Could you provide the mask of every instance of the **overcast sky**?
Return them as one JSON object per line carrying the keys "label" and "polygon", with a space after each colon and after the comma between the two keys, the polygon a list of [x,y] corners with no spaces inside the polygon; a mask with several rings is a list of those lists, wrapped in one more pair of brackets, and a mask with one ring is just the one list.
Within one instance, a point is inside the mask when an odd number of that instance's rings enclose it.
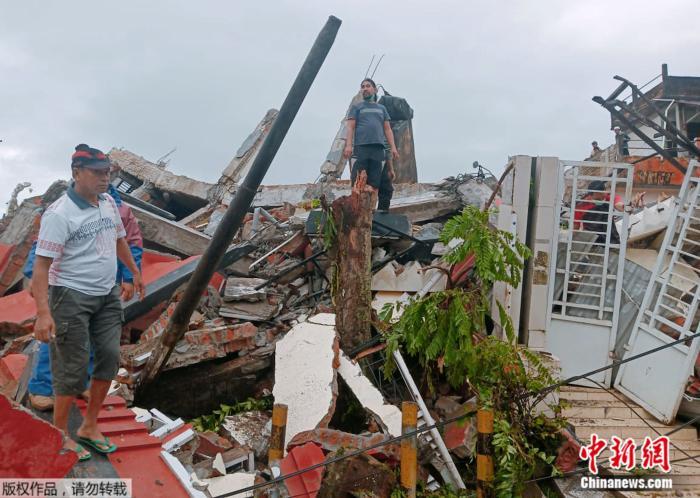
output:
{"label": "overcast sky", "polygon": [[668,63],[671,75],[700,75],[700,0],[605,0],[471,1],[223,1],[123,1],[119,2],[3,0],[0,17],[0,213],[4,210],[13,186],[20,181],[31,181],[39,193],[56,179],[69,177],[70,154],[80,141],[107,151],[114,146],[125,148],[154,161],[176,147],[169,166],[174,172],[213,182],[269,107],[279,108],[315,37],[331,13],[344,21],[334,45],[266,177],[265,184],[314,182],[352,95],[356,92],[373,54],[386,54],[374,78],[392,93],[406,98],[415,110],[414,129],[419,179],[428,182],[470,170],[475,159],[498,173],[513,154],[550,155],[570,159],[586,158],[593,138],[605,146],[611,142],[608,113],[590,100],[595,95],[608,95],[616,86],[612,76],[619,73],[640,85],[659,73],[662,62]]}

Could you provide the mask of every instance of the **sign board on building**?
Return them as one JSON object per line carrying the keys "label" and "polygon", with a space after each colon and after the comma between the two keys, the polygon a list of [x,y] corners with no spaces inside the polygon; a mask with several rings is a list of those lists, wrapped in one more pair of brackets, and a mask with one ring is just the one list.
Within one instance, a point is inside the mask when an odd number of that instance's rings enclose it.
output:
{"label": "sign board on building", "polygon": [[[634,180],[633,184],[635,188],[642,187],[680,187],[683,181],[684,175],[668,161],[657,156],[654,156],[638,163],[634,165]],[[689,161],[685,158],[676,158],[683,166],[687,167]]]}

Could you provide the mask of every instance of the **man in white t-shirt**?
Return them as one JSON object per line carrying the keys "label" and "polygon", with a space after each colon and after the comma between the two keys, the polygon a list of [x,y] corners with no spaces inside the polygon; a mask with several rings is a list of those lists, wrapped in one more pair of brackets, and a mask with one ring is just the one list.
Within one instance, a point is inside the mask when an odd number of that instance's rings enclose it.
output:
{"label": "man in white t-shirt", "polygon": [[65,447],[77,452],[80,460],[87,460],[92,455],[81,445],[88,446],[101,453],[111,453],[117,449],[97,428],[97,415],[119,367],[120,340],[122,311],[119,286],[114,283],[119,258],[133,274],[134,288],[142,298],[144,290],[141,276],[125,238],[125,232],[115,201],[105,193],[109,185],[110,162],[100,150],[81,144],[76,147],[71,164],[73,182],[64,195],[48,207],[41,220],[31,290],[37,305],[37,319],[33,331],[38,340],[50,343],[51,366],[55,396],[54,425],[68,434],[68,416],[75,397],[82,392],[87,381],[89,355],[91,348],[95,355],[88,407],[82,424],[76,433],[81,444],[68,439]]}

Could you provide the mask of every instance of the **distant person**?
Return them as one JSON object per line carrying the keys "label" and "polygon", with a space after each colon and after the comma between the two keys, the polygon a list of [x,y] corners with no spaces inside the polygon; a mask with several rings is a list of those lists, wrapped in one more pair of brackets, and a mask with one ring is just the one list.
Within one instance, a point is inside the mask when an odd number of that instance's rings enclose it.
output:
{"label": "distant person", "polygon": [[133,289],[142,299],[144,290],[140,272],[132,256],[116,203],[106,192],[110,183],[110,162],[102,151],[80,143],[71,158],[73,183],[59,199],[48,207],[42,217],[37,244],[31,287],[37,310],[34,334],[39,341],[49,343],[53,390],[55,394],[53,424],[67,435],[69,414],[75,398],[84,391],[87,379],[90,350],[94,355],[94,366],[90,386],[89,402],[81,426],[76,430],[80,445],[68,437],[64,448],[77,452],[80,461],[89,459],[92,455],[82,445],[88,446],[103,454],[114,452],[117,448],[97,427],[97,416],[119,367],[122,308],[120,297],[122,290],[115,283],[117,260],[121,260],[133,275]]}
{"label": "distant person", "polygon": [[630,138],[627,134],[623,133],[619,126],[615,126],[614,128],[616,148],[619,158],[629,156],[629,144]]}
{"label": "distant person", "polygon": [[589,157],[589,160],[594,161],[600,161],[602,158],[603,152],[598,145],[597,141],[593,141],[591,145],[592,145],[592,149],[591,153]]}
{"label": "distant person", "polygon": [[377,87],[373,79],[367,78],[361,82],[361,89],[363,101],[351,107],[348,115],[346,143],[343,154],[344,159],[355,158],[351,171],[351,182],[354,187],[359,171],[365,171],[367,176],[367,184],[376,192],[381,187],[383,168],[387,168],[386,175],[389,180],[393,180],[395,176],[392,161],[385,163],[385,142],[388,143],[390,153],[392,160],[398,159],[399,155],[395,145],[393,133],[390,124],[390,117],[386,108],[382,105],[377,103]]}

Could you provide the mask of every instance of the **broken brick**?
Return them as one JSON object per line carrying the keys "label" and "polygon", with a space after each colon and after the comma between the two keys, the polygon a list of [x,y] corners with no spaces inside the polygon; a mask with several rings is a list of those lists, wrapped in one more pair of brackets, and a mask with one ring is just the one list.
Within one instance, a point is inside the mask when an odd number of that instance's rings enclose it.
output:
{"label": "broken brick", "polygon": [[233,447],[232,443],[227,439],[212,431],[208,431],[199,433],[199,445],[195,451],[195,454],[201,457],[215,458],[216,454],[225,452]]}
{"label": "broken brick", "polygon": [[21,354],[8,354],[0,359],[0,393],[7,395],[8,397],[13,398],[17,389],[19,380],[27,365],[28,358],[27,355]]}
{"label": "broken brick", "polygon": [[191,344],[206,345],[212,344],[223,345],[237,340],[255,338],[258,328],[248,321],[239,325],[223,326],[212,328],[206,328],[198,330],[192,330],[187,332],[184,337],[185,341]]}
{"label": "broken brick", "polygon": [[[335,452],[342,449],[351,450],[368,448],[386,441],[391,437],[383,434],[363,435],[358,435],[332,429],[324,428],[318,428],[313,430],[298,433],[287,445],[287,449],[291,451],[292,448],[300,446],[310,442],[314,443],[321,447],[324,451],[331,452]],[[400,445],[396,444],[386,444],[376,449],[367,452],[381,460],[390,460],[395,463],[399,462],[400,456]]]}

